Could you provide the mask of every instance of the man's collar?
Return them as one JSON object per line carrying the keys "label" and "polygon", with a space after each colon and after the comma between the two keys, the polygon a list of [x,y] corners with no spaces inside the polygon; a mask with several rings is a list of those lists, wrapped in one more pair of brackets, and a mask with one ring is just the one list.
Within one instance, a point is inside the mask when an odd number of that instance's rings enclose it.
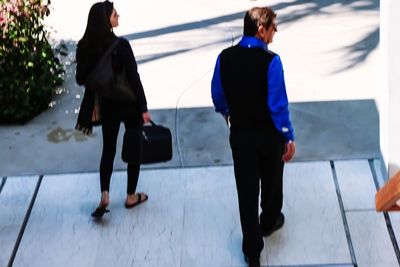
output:
{"label": "man's collar", "polygon": [[244,35],[239,43],[239,46],[250,48],[262,48],[266,50],[268,50],[268,46],[263,41],[256,37],[248,36],[246,36]]}

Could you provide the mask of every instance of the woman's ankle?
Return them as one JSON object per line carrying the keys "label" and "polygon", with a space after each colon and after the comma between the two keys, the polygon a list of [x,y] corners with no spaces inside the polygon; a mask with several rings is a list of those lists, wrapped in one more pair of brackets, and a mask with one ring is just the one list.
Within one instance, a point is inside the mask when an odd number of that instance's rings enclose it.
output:
{"label": "woman's ankle", "polygon": [[127,195],[126,199],[129,200],[127,199],[131,200],[137,198],[137,194],[135,193],[131,193],[133,194],[127,194]]}
{"label": "woman's ankle", "polygon": [[107,206],[109,203],[109,192],[107,191],[102,191],[101,196],[100,206]]}

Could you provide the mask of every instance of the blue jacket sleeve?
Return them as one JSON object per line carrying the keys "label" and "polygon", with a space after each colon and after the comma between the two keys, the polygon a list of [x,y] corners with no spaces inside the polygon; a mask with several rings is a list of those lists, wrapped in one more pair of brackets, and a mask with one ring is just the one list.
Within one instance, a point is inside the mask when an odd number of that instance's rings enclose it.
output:
{"label": "blue jacket sleeve", "polygon": [[229,116],[229,111],[227,103],[222,85],[221,81],[220,72],[220,56],[218,56],[211,84],[211,92],[213,103],[214,103],[215,111],[220,113],[225,116]]}
{"label": "blue jacket sleeve", "polygon": [[289,115],[288,102],[285,83],[282,63],[279,56],[275,55],[271,62],[269,66],[268,73],[268,97],[267,104],[271,113],[271,116],[275,126],[277,129],[283,136],[286,142],[293,141],[294,139],[294,131],[292,127]]}

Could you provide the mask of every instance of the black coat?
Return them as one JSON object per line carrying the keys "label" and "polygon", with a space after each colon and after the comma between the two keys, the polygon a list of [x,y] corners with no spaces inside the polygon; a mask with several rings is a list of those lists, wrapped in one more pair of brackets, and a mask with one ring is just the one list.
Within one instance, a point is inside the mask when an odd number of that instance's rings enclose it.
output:
{"label": "black coat", "polygon": [[[131,47],[128,41],[121,37],[116,47],[112,52],[112,59],[113,71],[118,72],[122,71],[125,67],[126,74],[129,82],[134,91],[136,97],[136,101],[131,103],[114,101],[105,99],[101,99],[100,103],[105,104],[109,107],[113,106],[126,109],[127,112],[136,112],[143,113],[148,111],[146,98],[137,68],[137,64]],[[80,85],[85,85],[85,79],[101,57],[103,55],[99,55],[90,54],[90,51],[86,51],[78,44],[76,55],[76,60],[77,64],[76,69],[76,82]],[[90,133],[93,126],[92,119],[92,115],[95,99],[95,94],[91,91],[85,90],[78,117],[76,129],[80,130],[85,127]]]}

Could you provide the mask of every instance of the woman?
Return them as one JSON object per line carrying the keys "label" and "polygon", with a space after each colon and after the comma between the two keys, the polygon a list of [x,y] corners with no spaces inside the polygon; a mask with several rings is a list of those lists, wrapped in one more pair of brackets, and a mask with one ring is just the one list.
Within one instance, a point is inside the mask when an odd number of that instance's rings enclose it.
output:
{"label": "woman", "polygon": [[[111,45],[118,39],[118,41],[112,52],[112,64],[114,72],[120,72],[124,70],[135,96],[135,101],[131,100],[122,102],[95,96],[92,91],[85,90],[77,122],[76,129],[81,131],[85,134],[90,134],[92,131],[92,127],[97,120],[96,116],[97,100],[99,100],[103,139],[103,148],[100,166],[101,199],[99,205],[91,216],[99,218],[109,211],[107,207],[109,204],[109,192],[110,180],[113,168],[113,163],[116,151],[117,138],[121,121],[125,124],[125,129],[134,129],[139,135],[143,123],[149,122],[151,118],[147,108],[147,103],[140,78],[137,69],[136,61],[129,42],[125,39],[117,37],[113,32],[113,28],[118,26],[118,20],[119,16],[114,8],[112,3],[108,1],[93,4],[89,12],[88,20],[85,32],[82,38],[78,43],[76,54],[77,67],[76,68],[76,80],[79,85],[85,85],[85,80],[98,61]],[[127,173],[127,197],[125,203],[125,208],[131,208],[146,201],[149,197],[144,193],[135,193],[139,176],[140,166],[140,155],[137,155],[137,162],[128,162]],[[134,153],[140,153],[139,150]]]}

